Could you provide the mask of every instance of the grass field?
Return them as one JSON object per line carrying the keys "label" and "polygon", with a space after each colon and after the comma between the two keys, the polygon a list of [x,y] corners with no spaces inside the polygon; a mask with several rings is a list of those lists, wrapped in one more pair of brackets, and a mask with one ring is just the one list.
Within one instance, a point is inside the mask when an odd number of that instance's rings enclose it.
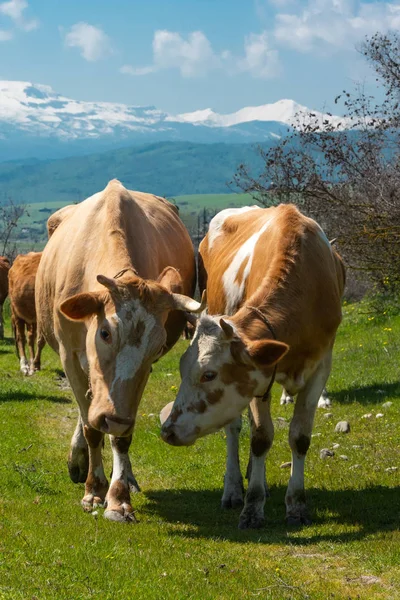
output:
{"label": "grass field", "polygon": [[[28,379],[20,375],[11,339],[0,343],[0,600],[72,600],[128,598],[143,599],[238,599],[245,598],[282,599],[400,599],[400,470],[387,470],[399,466],[400,412],[400,316],[387,312],[379,317],[364,304],[345,306],[345,318],[337,339],[333,371],[329,386],[333,416],[327,419],[325,410],[318,409],[312,443],[306,463],[306,483],[314,524],[300,529],[288,529],[284,522],[284,494],[290,472],[279,465],[290,459],[287,437],[292,406],[279,406],[280,389],[275,385],[273,411],[277,434],[266,465],[271,495],[266,503],[266,528],[256,531],[238,531],[239,512],[220,510],[225,449],[223,432],[204,438],[189,448],[171,448],[159,438],[158,410],[173,398],[179,382],[178,360],[187,343],[183,341],[155,367],[141,403],[131,453],[134,472],[143,491],[132,499],[139,523],[130,525],[108,522],[99,515],[85,514],[80,507],[83,484],[74,485],[67,476],[66,458],[77,410],[70,392],[61,385],[59,359],[46,347],[42,372]],[[249,430],[246,422],[242,438],[241,458],[244,466],[248,455]],[[352,431],[348,435],[334,433],[336,422],[349,419]],[[320,460],[319,450],[337,444],[333,459]],[[107,471],[111,464],[108,443],[105,450]],[[390,400],[391,407],[381,407]]]}

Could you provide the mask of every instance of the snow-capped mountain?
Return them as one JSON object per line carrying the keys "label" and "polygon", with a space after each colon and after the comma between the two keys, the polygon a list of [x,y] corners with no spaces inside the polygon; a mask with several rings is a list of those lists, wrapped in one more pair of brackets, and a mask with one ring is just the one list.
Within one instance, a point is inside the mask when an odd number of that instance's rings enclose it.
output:
{"label": "snow-capped mountain", "polygon": [[[279,122],[294,127],[297,125],[297,116],[299,116],[302,122],[309,120],[310,109],[291,100],[287,99],[283,99],[274,103],[260,106],[248,107],[241,109],[234,113],[223,115],[216,113],[210,109],[201,110],[189,113],[180,114],[176,117],[168,117],[167,120],[175,120],[196,125],[203,125],[211,127],[229,127],[244,123],[256,121],[263,122]],[[343,117],[329,115],[318,111],[313,111],[313,115],[312,120],[319,122],[323,120],[328,120],[331,124],[339,127],[343,125]]]}
{"label": "snow-capped mountain", "polygon": [[[17,81],[0,81],[0,160],[20,159],[29,157],[52,158],[98,151],[133,144],[146,144],[159,141],[224,142],[234,143],[272,141],[287,135],[295,123],[296,113],[305,115],[309,112],[307,108],[289,100],[282,100],[273,104],[244,108],[232,114],[222,115],[209,109],[175,115],[170,115],[152,106],[143,107],[118,103],[77,101],[56,93],[50,86]],[[325,117],[337,123],[340,117],[327,117],[320,113],[315,113],[317,117]]]}

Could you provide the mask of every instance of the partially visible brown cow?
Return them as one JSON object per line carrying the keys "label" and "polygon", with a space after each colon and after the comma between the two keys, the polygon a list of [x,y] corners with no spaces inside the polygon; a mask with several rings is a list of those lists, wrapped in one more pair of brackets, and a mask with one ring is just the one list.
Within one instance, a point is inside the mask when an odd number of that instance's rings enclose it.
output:
{"label": "partially visible brown cow", "polygon": [[8,272],[10,268],[10,264],[8,258],[0,255],[0,339],[4,338],[3,308],[3,305],[8,294]]}
{"label": "partially visible brown cow", "polygon": [[186,340],[190,340],[193,338],[195,331],[197,322],[197,318],[193,315],[187,313],[186,318],[187,316],[186,326],[185,324],[184,330],[182,334],[182,338]]}
{"label": "partially visible brown cow", "polygon": [[[35,343],[37,336],[37,323],[35,305],[35,283],[36,275],[42,254],[41,252],[31,252],[25,255],[18,255],[9,271],[9,289],[11,312],[11,316],[18,356],[20,360],[20,370],[25,375],[31,375],[35,371],[40,369],[41,352],[45,344],[44,338],[41,335],[37,340],[37,348],[35,354]],[[26,356],[25,349],[26,340],[25,329],[27,330],[30,359],[29,364]]]}

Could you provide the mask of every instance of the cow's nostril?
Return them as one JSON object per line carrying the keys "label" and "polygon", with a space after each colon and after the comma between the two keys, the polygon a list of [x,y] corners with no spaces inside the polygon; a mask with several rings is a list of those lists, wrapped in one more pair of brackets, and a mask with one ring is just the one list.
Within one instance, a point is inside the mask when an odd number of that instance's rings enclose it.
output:
{"label": "cow's nostril", "polygon": [[165,440],[168,444],[174,445],[174,442],[176,442],[176,434],[172,431],[168,433],[167,434]]}
{"label": "cow's nostril", "polygon": [[173,425],[170,425],[166,428],[162,428],[161,433],[162,440],[169,444],[174,446],[178,446],[181,445],[180,441],[173,428]]}

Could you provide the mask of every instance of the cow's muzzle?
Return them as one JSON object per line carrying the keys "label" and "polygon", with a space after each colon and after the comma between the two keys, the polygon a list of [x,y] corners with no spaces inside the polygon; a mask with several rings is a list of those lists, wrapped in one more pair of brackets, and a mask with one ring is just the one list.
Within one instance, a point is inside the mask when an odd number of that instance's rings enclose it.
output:
{"label": "cow's muzzle", "polygon": [[181,446],[186,445],[177,435],[174,429],[174,426],[175,425],[172,424],[165,426],[162,427],[161,432],[161,436],[163,440],[164,441],[170,445],[175,446]]}

